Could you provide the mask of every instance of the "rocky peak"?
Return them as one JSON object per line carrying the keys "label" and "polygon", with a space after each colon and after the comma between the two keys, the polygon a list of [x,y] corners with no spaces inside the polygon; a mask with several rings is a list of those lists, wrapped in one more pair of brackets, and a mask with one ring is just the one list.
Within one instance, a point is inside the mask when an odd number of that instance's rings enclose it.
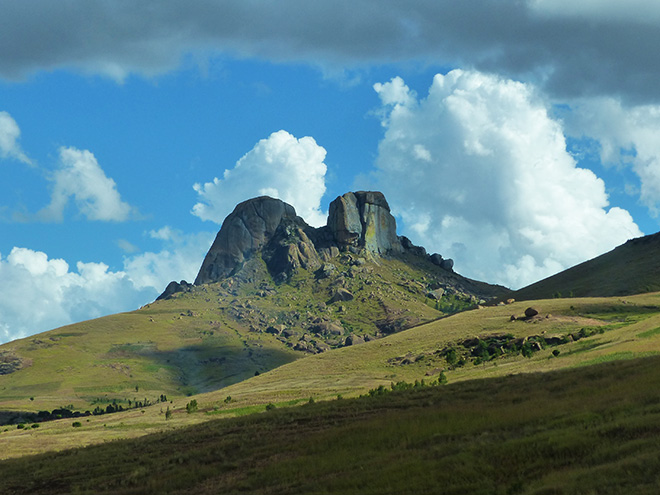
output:
{"label": "rocky peak", "polygon": [[396,234],[396,222],[390,212],[390,208],[383,194],[379,192],[366,191],[348,192],[331,202],[329,210],[328,227],[340,249],[362,248],[371,253],[382,255],[391,252],[401,252],[403,248]]}
{"label": "rocky peak", "polygon": [[297,216],[294,207],[278,199],[263,196],[240,203],[225,220],[210,249],[195,280],[195,285],[214,282],[222,279],[235,273],[251,255],[269,242],[284,219],[290,223],[306,227],[305,222]]}
{"label": "rocky peak", "polygon": [[[285,281],[298,268],[315,270],[342,252],[362,253],[377,256],[407,252],[415,254],[420,250],[420,256],[427,256],[423,248],[417,248],[405,238],[399,238],[396,233],[396,223],[383,193],[371,191],[348,192],[330,203],[328,224],[320,228],[310,227],[298,216],[292,206],[278,199],[263,196],[240,203],[224,221],[216,238],[205,258],[195,281],[195,285],[217,282],[238,273],[244,265],[257,254],[262,258],[274,279],[279,282]],[[169,285],[161,297],[167,298],[176,292],[191,290],[183,281]],[[436,264],[447,263],[438,254]]]}

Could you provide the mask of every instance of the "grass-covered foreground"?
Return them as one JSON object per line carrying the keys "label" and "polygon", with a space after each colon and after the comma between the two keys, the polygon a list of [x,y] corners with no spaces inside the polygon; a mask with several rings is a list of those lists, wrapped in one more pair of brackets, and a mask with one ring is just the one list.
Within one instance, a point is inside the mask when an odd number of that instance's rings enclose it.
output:
{"label": "grass-covered foreground", "polygon": [[62,452],[2,461],[0,465],[0,493],[308,493],[578,494],[658,493],[660,489],[660,357],[649,357],[552,372],[469,381],[440,386],[392,392],[373,397],[334,400],[290,408],[278,408],[250,416],[212,421],[165,433]]}

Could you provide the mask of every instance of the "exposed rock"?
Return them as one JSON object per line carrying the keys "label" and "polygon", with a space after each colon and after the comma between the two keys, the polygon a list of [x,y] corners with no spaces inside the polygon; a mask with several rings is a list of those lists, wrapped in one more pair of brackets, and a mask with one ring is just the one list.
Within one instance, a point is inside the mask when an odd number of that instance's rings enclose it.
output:
{"label": "exposed rock", "polygon": [[452,271],[453,270],[454,262],[452,259],[445,259],[441,262],[440,267],[443,269],[448,271]]}
{"label": "exposed rock", "polygon": [[333,322],[321,321],[317,321],[316,324],[312,325],[309,329],[311,332],[319,335],[323,335],[327,336],[332,335],[344,335],[344,328],[339,323]]}
{"label": "exposed rock", "polygon": [[429,258],[431,262],[438,266],[441,266],[443,261],[443,257],[439,254],[437,253],[435,253],[429,256],[431,257]]}
{"label": "exposed rock", "polygon": [[421,257],[426,257],[427,255],[426,249],[423,247],[414,245],[410,239],[404,236],[400,236],[399,239],[401,245],[404,250]]}
{"label": "exposed rock", "polygon": [[[234,210],[224,221],[221,228],[204,261],[195,281],[195,285],[199,285],[218,281],[235,273],[252,254],[266,244],[272,237],[284,218],[296,222],[298,218],[293,207],[280,200],[264,196],[239,203]],[[306,225],[303,220],[299,219],[300,225]]]}
{"label": "exposed rock", "polygon": [[437,288],[439,289],[433,290],[428,292],[427,295],[430,299],[439,300],[443,297],[445,291],[441,288]]}
{"label": "exposed rock", "polygon": [[345,341],[345,345],[348,346],[356,345],[361,344],[365,342],[363,338],[359,336],[354,334],[350,334],[346,339]]}
{"label": "exposed rock", "polygon": [[329,277],[335,273],[336,273],[337,269],[335,265],[331,263],[323,263],[323,265],[317,270],[316,274],[318,278],[325,278]]}
{"label": "exposed rock", "polygon": [[167,299],[171,298],[173,294],[181,292],[190,292],[194,286],[182,279],[181,282],[172,281],[168,285],[165,290],[156,300],[160,300]]}
{"label": "exposed rock", "polygon": [[524,313],[526,318],[531,318],[537,315],[538,315],[539,312],[535,309],[531,307],[530,307],[526,309]]}
{"label": "exposed rock", "polygon": [[12,352],[10,351],[0,351],[0,375],[10,374],[21,369],[23,366],[23,360]]}
{"label": "exposed rock", "polygon": [[401,243],[396,234],[396,223],[394,217],[391,215],[389,205],[381,192],[361,191],[355,193],[349,192],[331,202],[329,210],[328,227],[340,249],[345,250],[350,250],[349,248],[363,248],[372,253],[382,255],[392,251],[397,252],[403,251]]}
{"label": "exposed rock", "polygon": [[331,298],[328,303],[329,304],[340,301],[351,301],[354,297],[352,293],[346,289],[342,288],[338,288],[335,292]]}
{"label": "exposed rock", "polygon": [[266,329],[266,333],[272,334],[275,335],[279,335],[282,333],[282,329],[280,326],[279,328],[275,326],[268,326]]}

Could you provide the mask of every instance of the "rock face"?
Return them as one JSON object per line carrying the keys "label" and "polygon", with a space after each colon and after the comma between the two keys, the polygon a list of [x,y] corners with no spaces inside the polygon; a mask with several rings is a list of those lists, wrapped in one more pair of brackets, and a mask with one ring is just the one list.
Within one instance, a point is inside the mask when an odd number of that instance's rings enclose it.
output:
{"label": "rock face", "polygon": [[[263,196],[240,203],[225,220],[214,242],[206,256],[194,284],[199,285],[219,281],[238,272],[245,262],[259,251],[275,281],[285,281],[296,268],[317,269],[342,251],[365,251],[374,255],[402,252],[404,248],[396,234],[396,222],[382,193],[378,192],[361,191],[347,193],[334,200],[330,206],[328,225],[318,229],[312,228],[296,215],[294,208],[280,200]],[[166,298],[176,287],[168,287]]]}
{"label": "rock face", "polygon": [[328,227],[340,249],[345,250],[352,248],[363,248],[372,253],[381,255],[390,252],[402,252],[403,248],[399,239],[396,234],[396,223],[394,218],[391,214],[389,206],[383,194],[379,192],[361,191],[355,193],[349,192],[331,202],[329,210]]}
{"label": "rock face", "polygon": [[156,300],[169,299],[173,294],[181,292],[189,292],[193,286],[184,280],[181,280],[181,282],[171,281],[168,285],[165,290]]}
{"label": "rock face", "polygon": [[194,283],[198,285],[217,281],[234,274],[253,253],[260,249],[271,239],[282,222],[297,225],[306,226],[303,220],[296,216],[294,208],[280,200],[264,196],[240,203],[235,209],[225,220],[215,240],[206,256]]}

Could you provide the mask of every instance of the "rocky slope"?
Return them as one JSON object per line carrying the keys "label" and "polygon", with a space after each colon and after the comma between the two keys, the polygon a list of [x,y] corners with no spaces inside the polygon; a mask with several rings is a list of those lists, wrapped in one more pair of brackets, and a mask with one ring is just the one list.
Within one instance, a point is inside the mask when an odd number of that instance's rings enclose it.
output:
{"label": "rocky slope", "polygon": [[239,204],[226,220],[204,260],[193,286],[184,281],[171,283],[159,299],[171,298],[178,294],[203,290],[215,293],[220,304],[227,304],[227,315],[252,332],[266,332],[275,335],[288,347],[298,351],[317,353],[335,347],[355,344],[432,320],[510,293],[506,288],[466,279],[453,271],[453,262],[436,253],[429,256],[422,247],[414,246],[407,238],[397,236],[395,219],[382,192],[348,192],[330,204],[327,226],[313,228],[296,215],[294,208],[280,200],[267,197],[258,197]]}

